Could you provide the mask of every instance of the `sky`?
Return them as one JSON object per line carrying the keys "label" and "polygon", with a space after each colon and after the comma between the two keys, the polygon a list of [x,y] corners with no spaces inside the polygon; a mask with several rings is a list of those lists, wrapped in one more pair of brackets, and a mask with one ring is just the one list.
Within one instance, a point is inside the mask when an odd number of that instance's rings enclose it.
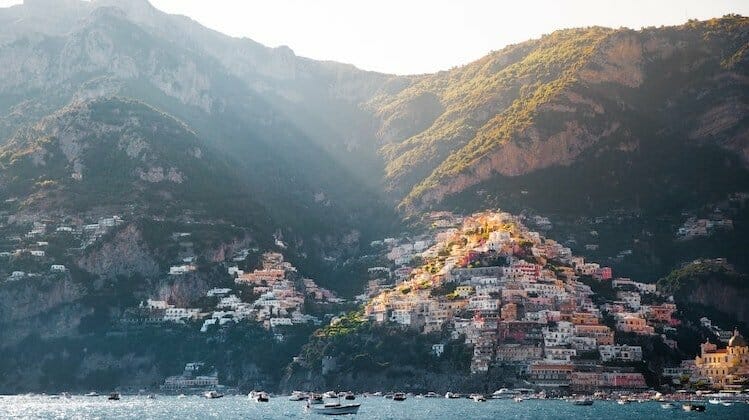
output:
{"label": "sky", "polygon": [[[731,13],[749,15],[749,0],[487,0],[150,0],[152,4],[163,11],[189,16],[204,25],[232,36],[247,37],[269,46],[288,45],[299,55],[317,59],[327,59],[354,64],[363,69],[402,74],[433,72],[468,63],[494,50],[564,28],[597,25],[602,26],[640,28],[646,26],[676,25],[693,18],[705,19]],[[20,0],[0,0],[0,6],[15,4]]]}

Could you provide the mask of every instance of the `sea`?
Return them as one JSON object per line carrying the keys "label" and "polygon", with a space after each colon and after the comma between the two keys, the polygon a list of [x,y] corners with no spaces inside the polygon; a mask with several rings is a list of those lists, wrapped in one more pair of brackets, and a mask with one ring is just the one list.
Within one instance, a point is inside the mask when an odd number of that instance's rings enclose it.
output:
{"label": "sea", "polygon": [[0,396],[0,419],[258,419],[304,419],[321,418],[372,419],[459,419],[463,420],[486,419],[590,419],[600,420],[669,418],[674,419],[749,419],[749,404],[737,403],[731,406],[713,405],[705,402],[706,412],[684,412],[678,403],[676,409],[664,410],[658,402],[633,403],[625,405],[619,405],[612,401],[597,401],[591,406],[576,406],[564,400],[527,400],[520,402],[509,400],[489,400],[485,402],[477,402],[467,399],[421,398],[411,397],[401,402],[379,397],[357,397],[356,402],[362,404],[358,414],[345,416],[324,416],[305,412],[305,402],[288,401],[288,397],[276,397],[265,403],[259,403],[244,396],[227,396],[217,399],[206,399],[200,396],[191,396],[180,398],[173,396],[156,396],[154,400],[143,396],[124,396],[118,401],[108,401],[105,396],[96,397],[78,396],[57,399],[50,396]]}

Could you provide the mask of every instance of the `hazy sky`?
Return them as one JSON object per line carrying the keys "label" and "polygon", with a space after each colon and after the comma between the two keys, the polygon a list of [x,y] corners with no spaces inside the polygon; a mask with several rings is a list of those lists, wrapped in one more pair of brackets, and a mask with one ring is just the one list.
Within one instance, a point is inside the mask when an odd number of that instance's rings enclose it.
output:
{"label": "hazy sky", "polygon": [[[704,19],[731,13],[749,14],[749,0],[517,0],[511,1],[465,0],[151,0],[152,4],[164,11],[186,15],[209,27],[234,36],[248,37],[269,46],[288,45],[299,55],[320,59],[328,59],[351,63],[365,69],[397,73],[415,73],[436,71],[467,63],[493,50],[563,28],[595,25],[634,28],[678,24],[690,18]],[[21,2],[17,0],[0,0],[0,6]]]}

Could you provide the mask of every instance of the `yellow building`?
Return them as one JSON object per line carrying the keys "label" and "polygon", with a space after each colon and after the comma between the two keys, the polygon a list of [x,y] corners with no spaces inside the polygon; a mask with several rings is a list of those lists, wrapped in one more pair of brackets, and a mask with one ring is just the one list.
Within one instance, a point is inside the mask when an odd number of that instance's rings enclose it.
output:
{"label": "yellow building", "polygon": [[708,342],[701,344],[701,355],[695,358],[695,376],[709,379],[713,385],[725,386],[744,381],[749,377],[749,347],[744,337],[739,334],[738,330],[735,330],[733,336],[729,341],[727,348],[718,350],[716,345]]}

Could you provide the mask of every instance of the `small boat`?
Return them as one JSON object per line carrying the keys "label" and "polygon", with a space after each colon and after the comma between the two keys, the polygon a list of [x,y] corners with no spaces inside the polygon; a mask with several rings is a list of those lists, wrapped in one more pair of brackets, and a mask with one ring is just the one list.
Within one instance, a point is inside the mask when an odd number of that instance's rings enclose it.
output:
{"label": "small boat", "polygon": [[180,394],[176,397],[179,399],[186,398],[186,395],[184,394]]}
{"label": "small boat", "polygon": [[724,401],[720,404],[727,407],[729,406],[732,406],[733,404],[732,402]]}
{"label": "small boat", "polygon": [[486,400],[486,399],[483,395],[479,394],[471,394],[469,398],[476,402],[485,402]]}
{"label": "small boat", "polygon": [[709,398],[708,403],[715,405],[718,405],[722,403],[722,400],[713,398],[714,399],[710,399]]}
{"label": "small boat", "polygon": [[316,414],[329,415],[343,415],[356,414],[361,404],[340,404],[339,402],[333,403],[327,403],[321,406],[316,406],[308,402],[306,409],[311,412]]}
{"label": "small boat", "polygon": [[115,401],[120,400],[120,394],[115,392],[113,393],[111,393],[107,398],[108,400]]}
{"label": "small boat", "polygon": [[354,393],[352,392],[348,392],[344,393],[344,399],[347,400],[355,400],[356,398]]}
{"label": "small boat", "polygon": [[396,401],[405,401],[406,399],[407,398],[405,393],[399,392],[393,394],[393,400]]}
{"label": "small boat", "polygon": [[666,409],[673,409],[677,407],[672,403],[662,403],[661,406],[661,408]]}
{"label": "small boat", "polygon": [[688,404],[683,404],[682,408],[684,411],[691,412],[691,411],[698,412],[704,412],[706,408],[704,405],[699,404],[687,403]]}
{"label": "small boat", "polygon": [[323,394],[323,398],[337,398],[338,396],[338,394],[334,391],[328,391]]}
{"label": "small boat", "polygon": [[147,399],[154,399],[156,398],[154,394],[149,394],[147,397]]}
{"label": "small boat", "polygon": [[257,402],[269,402],[269,397],[267,393],[263,391],[255,392],[257,391],[251,391],[249,395],[248,396]]}
{"label": "small boat", "polygon": [[63,398],[68,399],[72,398],[70,393],[66,392],[63,392],[61,395]]}
{"label": "small boat", "polygon": [[303,392],[299,391],[293,391],[289,398],[289,401],[303,401],[307,399],[307,394]]}
{"label": "small boat", "polygon": [[593,405],[593,400],[590,398],[580,398],[572,401],[573,406],[574,405],[581,406],[589,406]]}
{"label": "small boat", "polygon": [[204,397],[208,399],[213,399],[222,398],[224,395],[214,390],[212,390],[205,393],[204,392]]}
{"label": "small boat", "polygon": [[516,397],[512,399],[516,402],[523,402],[523,398],[519,396]]}
{"label": "small boat", "polygon": [[617,404],[621,405],[630,404],[632,401],[628,399],[624,398],[621,398],[617,400]]}
{"label": "small boat", "polygon": [[424,398],[439,398],[439,395],[437,393],[433,392],[429,392],[424,395]]}
{"label": "small boat", "polygon": [[445,398],[448,399],[456,399],[461,397],[461,395],[457,393],[448,392],[445,394]]}
{"label": "small boat", "polygon": [[322,395],[313,393],[310,393],[307,398],[308,404],[315,405],[323,404],[324,402]]}
{"label": "small boat", "polygon": [[100,395],[97,392],[93,391],[90,392],[84,395],[87,397],[97,397]]}

